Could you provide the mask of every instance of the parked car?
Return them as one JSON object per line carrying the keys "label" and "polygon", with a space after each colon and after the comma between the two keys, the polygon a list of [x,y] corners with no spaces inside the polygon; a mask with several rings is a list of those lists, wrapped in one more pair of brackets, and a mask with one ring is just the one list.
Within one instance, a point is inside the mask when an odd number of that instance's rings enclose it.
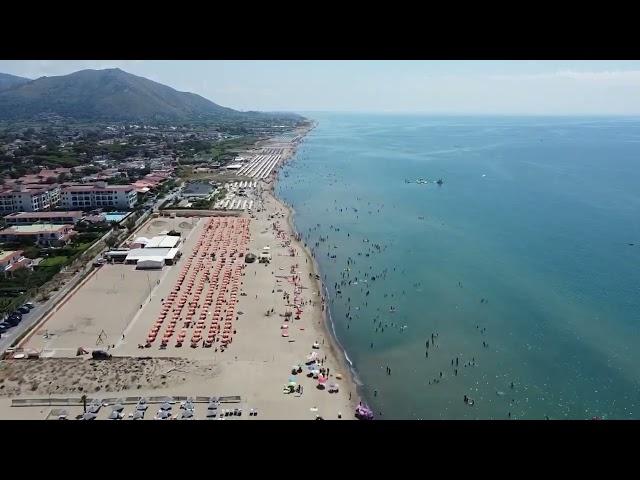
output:
{"label": "parked car", "polygon": [[28,302],[23,305],[29,309],[32,309],[36,306],[31,302]]}
{"label": "parked car", "polygon": [[18,308],[17,311],[24,315],[24,314],[28,314],[30,311],[30,309],[25,306],[22,306]]}
{"label": "parked car", "polygon": [[106,264],[106,260],[103,258],[98,258],[93,264],[94,267],[99,267],[105,264]]}
{"label": "parked car", "polygon": [[15,326],[19,324],[21,320],[21,318],[10,316],[6,321],[11,327]]}
{"label": "parked car", "polygon": [[16,310],[9,315],[10,319],[12,317],[16,317],[21,320],[22,318],[22,313]]}

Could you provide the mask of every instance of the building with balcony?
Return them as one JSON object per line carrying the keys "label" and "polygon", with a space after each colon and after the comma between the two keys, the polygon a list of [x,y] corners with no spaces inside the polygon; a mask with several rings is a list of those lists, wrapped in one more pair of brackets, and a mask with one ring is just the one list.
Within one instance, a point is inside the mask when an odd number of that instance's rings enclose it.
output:
{"label": "building with balcony", "polygon": [[97,182],[93,184],[63,184],[61,191],[61,199],[60,204],[63,208],[71,210],[85,210],[97,208],[106,208],[131,209],[137,204],[137,193],[135,187],[131,185],[109,185],[105,182]]}
{"label": "building with balcony", "polygon": [[8,227],[0,231],[0,242],[14,242],[19,243],[24,241],[47,247],[57,247],[66,245],[70,240],[72,236],[76,234],[71,225],[35,224],[33,225],[16,225]]}
{"label": "building with balcony", "polygon": [[31,266],[31,260],[23,256],[23,250],[11,251],[0,251],[0,271],[5,277],[10,275],[16,270],[23,268],[27,268]]}
{"label": "building with balcony", "polygon": [[30,184],[26,185],[14,185],[0,190],[0,213],[25,212],[38,212],[56,207],[60,202],[60,186],[55,184],[48,185],[44,184]]}
{"label": "building with balcony", "polygon": [[12,213],[4,217],[4,219],[7,225],[30,225],[38,223],[61,224],[69,224],[74,225],[83,218],[84,214],[80,211],[56,211],[52,212],[18,212]]}

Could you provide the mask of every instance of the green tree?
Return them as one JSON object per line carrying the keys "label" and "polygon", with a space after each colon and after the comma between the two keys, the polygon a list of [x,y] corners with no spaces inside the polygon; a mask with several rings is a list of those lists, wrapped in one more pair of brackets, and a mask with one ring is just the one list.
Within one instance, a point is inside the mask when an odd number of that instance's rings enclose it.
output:
{"label": "green tree", "polygon": [[117,234],[114,232],[112,232],[105,240],[105,244],[106,244],[108,248],[112,248],[116,245],[117,241]]}

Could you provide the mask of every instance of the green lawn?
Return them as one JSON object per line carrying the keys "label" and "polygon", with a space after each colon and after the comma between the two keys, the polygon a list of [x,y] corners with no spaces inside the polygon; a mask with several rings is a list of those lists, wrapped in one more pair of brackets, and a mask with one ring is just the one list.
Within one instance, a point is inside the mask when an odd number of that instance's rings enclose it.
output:
{"label": "green lawn", "polygon": [[91,240],[93,241],[75,243],[70,245],[70,248],[72,248],[74,252],[73,256],[74,258],[78,256],[91,247],[95,242],[95,240]]}
{"label": "green lawn", "polygon": [[64,265],[69,261],[68,257],[64,256],[56,256],[54,257],[50,257],[43,260],[39,265],[45,267],[49,267],[59,265]]}

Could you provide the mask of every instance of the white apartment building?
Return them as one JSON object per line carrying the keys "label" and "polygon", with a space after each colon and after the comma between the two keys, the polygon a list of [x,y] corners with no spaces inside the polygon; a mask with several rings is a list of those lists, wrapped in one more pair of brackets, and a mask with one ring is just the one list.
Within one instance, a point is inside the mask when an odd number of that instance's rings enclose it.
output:
{"label": "white apartment building", "polygon": [[137,201],[137,193],[134,187],[130,185],[109,185],[104,182],[97,182],[93,184],[83,184],[63,185],[61,196],[61,207],[70,210],[111,207],[111,208],[132,209],[135,205]]}
{"label": "white apartment building", "polygon": [[25,212],[36,212],[54,208],[60,203],[60,187],[57,185],[42,185],[34,186],[30,185],[28,186],[18,186],[6,189],[0,191],[0,213]]}

